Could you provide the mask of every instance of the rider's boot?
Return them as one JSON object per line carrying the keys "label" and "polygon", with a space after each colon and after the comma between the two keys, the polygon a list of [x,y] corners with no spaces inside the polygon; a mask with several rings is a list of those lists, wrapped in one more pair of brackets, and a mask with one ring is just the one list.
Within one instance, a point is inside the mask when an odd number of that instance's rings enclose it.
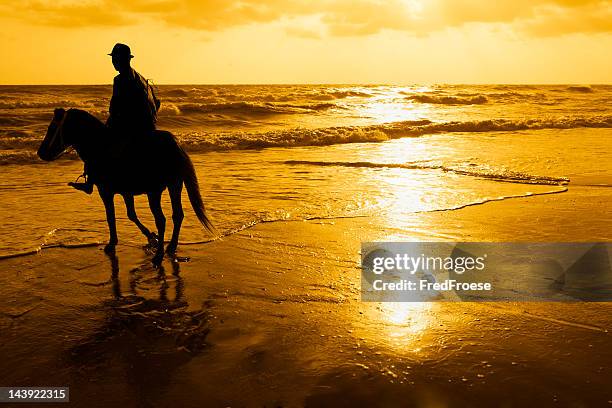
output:
{"label": "rider's boot", "polygon": [[92,194],[93,190],[93,184],[89,182],[78,183],[76,182],[71,182],[67,184],[80,191],[82,191],[88,194]]}
{"label": "rider's boot", "polygon": [[[89,176],[87,169],[87,165],[85,165],[83,174],[76,179],[75,182],[69,182],[68,185],[80,191],[82,191],[88,194],[92,194],[94,185]],[[77,181],[83,177],[84,182],[79,182]]]}

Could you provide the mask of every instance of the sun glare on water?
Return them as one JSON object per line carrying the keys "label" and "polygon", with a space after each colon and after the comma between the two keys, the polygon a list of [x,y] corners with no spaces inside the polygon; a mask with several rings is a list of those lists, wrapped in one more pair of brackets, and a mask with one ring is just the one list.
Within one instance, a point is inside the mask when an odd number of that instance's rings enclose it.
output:
{"label": "sun glare on water", "polygon": [[380,123],[404,121],[413,121],[425,119],[429,116],[430,108],[427,104],[413,104],[407,97],[408,94],[426,92],[430,88],[424,87],[420,87],[416,88],[412,87],[403,88],[393,87],[370,99],[365,103],[359,113],[362,117],[368,117],[375,120],[376,123]]}

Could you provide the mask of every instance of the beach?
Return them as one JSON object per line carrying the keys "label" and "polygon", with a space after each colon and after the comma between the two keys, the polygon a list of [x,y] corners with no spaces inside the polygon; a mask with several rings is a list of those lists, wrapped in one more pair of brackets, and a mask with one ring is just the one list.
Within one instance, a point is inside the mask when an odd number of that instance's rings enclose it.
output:
{"label": "beach", "polygon": [[[176,259],[165,258],[160,269],[151,265],[152,251],[126,214],[117,196],[119,242],[115,256],[102,252],[108,236],[100,197],[76,191],[65,185],[82,173],[82,163],[71,153],[51,164],[36,160],[35,151],[55,106],[84,108],[104,119],[106,87],[0,87],[7,97],[0,110],[2,239],[0,250],[0,349],[3,386],[70,386],[70,401],[81,406],[424,406],[610,406],[612,305],[604,302],[364,302],[361,297],[361,243],[374,241],[463,242],[611,242],[612,154],[609,86],[457,86],[421,87],[293,86],[269,87],[162,87],[161,128],[172,130],[192,157],[207,211],[221,235],[216,240],[202,229],[184,196],[185,218]],[[144,197],[136,197],[136,210],[147,227],[154,225]],[[162,204],[171,225],[168,196]]]}
{"label": "beach", "polygon": [[[375,217],[265,223],[215,242],[181,247],[181,255],[191,259],[187,262],[164,261],[162,270],[150,266],[151,253],[134,245],[119,245],[116,257],[105,255],[100,247],[72,249],[52,248],[33,255],[3,261],[2,287],[5,300],[0,322],[2,329],[2,379],[8,384],[71,386],[70,401],[90,406],[115,404],[169,406],[310,406],[399,405],[440,406],[490,405],[503,406],[606,406],[612,398],[609,390],[611,309],[609,303],[377,303],[360,301],[359,242],[386,238]],[[553,200],[559,207],[570,206],[583,192],[560,195],[526,198],[467,208],[450,213],[429,213],[429,225],[439,225],[441,235],[483,223],[493,210],[522,221],[541,215],[539,226],[558,225],[559,220],[545,217]],[[470,239],[496,241],[514,233],[503,218],[494,231],[491,227],[470,229]],[[604,211],[605,203],[591,199],[588,211]],[[591,239],[589,234],[566,235],[567,240]],[[522,238],[533,239],[533,229]]]}

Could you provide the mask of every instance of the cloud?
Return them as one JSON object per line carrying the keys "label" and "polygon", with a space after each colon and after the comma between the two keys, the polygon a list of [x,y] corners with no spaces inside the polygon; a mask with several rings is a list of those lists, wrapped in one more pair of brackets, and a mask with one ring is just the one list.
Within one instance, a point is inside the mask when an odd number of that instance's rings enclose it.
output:
{"label": "cloud", "polygon": [[[355,36],[375,34],[384,30],[394,30],[423,34],[474,23],[508,25],[519,31],[535,36],[546,36],[579,33],[612,32],[612,0],[367,0],[137,0],[117,2],[110,0],[95,0],[87,2],[37,0],[28,2],[9,0],[0,9],[6,17],[10,15],[33,24],[65,27],[116,26],[158,21],[170,26],[213,32],[244,25],[274,23],[316,17],[327,34],[333,36]],[[290,35],[313,38],[320,36],[320,32],[309,27],[289,26],[284,29]]]}
{"label": "cloud", "polygon": [[118,13],[111,7],[104,7],[104,4],[96,3],[71,3],[32,1],[8,1],[0,5],[0,10],[5,17],[12,16],[19,19],[28,21],[38,25],[45,25],[69,28],[93,26],[120,26],[129,25],[131,22],[124,13]]}
{"label": "cloud", "polygon": [[519,26],[521,30],[531,35],[540,37],[553,36],[575,33],[601,33],[612,32],[612,4],[598,4],[592,3],[569,9],[569,8],[556,7],[548,6],[540,8],[536,14],[531,18],[520,22]]}
{"label": "cloud", "polygon": [[290,26],[285,28],[285,32],[291,36],[307,39],[318,39],[322,38],[321,33],[315,30],[307,28]]}

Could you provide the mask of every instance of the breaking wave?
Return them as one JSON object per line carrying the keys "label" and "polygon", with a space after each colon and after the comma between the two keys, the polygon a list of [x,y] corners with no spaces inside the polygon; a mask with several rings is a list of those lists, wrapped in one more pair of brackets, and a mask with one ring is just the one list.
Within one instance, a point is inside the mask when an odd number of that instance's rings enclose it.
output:
{"label": "breaking wave", "polygon": [[465,105],[480,104],[484,104],[488,102],[488,98],[484,95],[480,95],[468,97],[452,96],[438,96],[419,94],[421,95],[413,95],[406,98],[408,100],[421,103],[437,104],[454,105]]}
{"label": "breaking wave", "polygon": [[179,139],[189,150],[198,151],[241,149],[252,149],[274,147],[321,146],[337,144],[371,142],[378,142],[405,137],[414,137],[444,133],[475,133],[551,129],[568,129],[585,127],[590,128],[612,128],[612,117],[593,117],[589,118],[563,118],[551,120],[533,120],[515,121],[502,119],[478,121],[434,123],[428,120],[406,121],[386,123],[378,125],[333,127],[313,129],[295,129],[272,131],[257,133],[238,132],[238,133],[203,134],[196,132],[179,135]]}

